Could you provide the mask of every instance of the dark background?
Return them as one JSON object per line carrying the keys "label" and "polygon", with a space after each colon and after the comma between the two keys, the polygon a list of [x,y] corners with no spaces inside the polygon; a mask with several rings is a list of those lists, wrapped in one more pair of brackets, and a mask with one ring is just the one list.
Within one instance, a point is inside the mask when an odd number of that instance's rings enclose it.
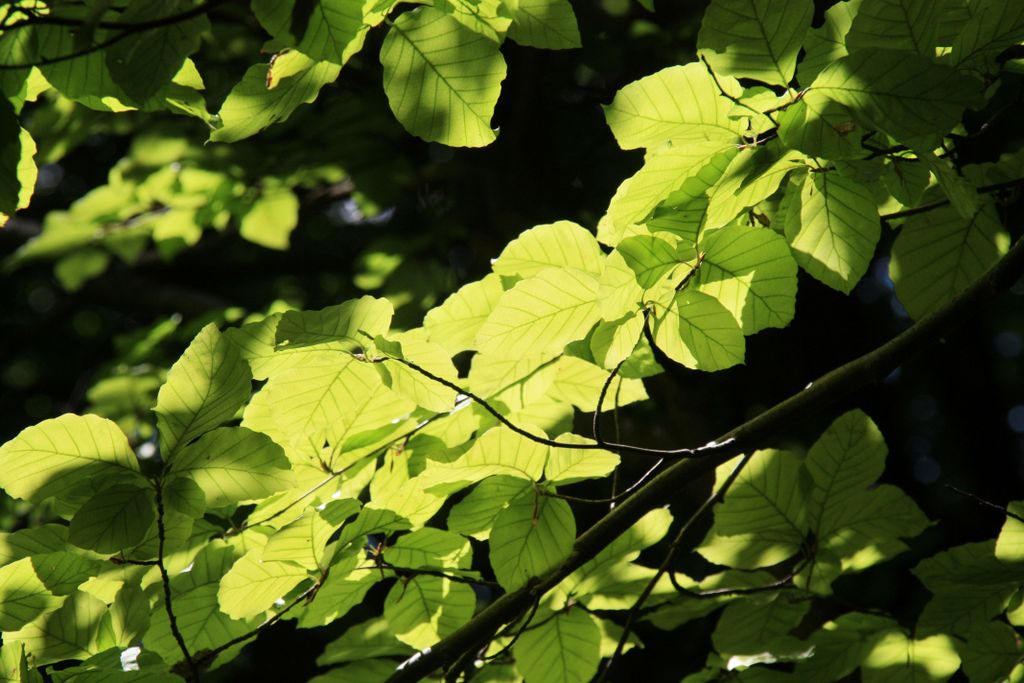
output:
{"label": "dark background", "polygon": [[[451,149],[423,142],[402,132],[386,107],[376,55],[384,31],[371,32],[366,49],[312,105],[299,108],[290,121],[236,146],[255,164],[287,164],[289,155],[333,154],[347,160],[356,187],[385,211],[378,220],[358,220],[347,186],[303,190],[301,219],[288,252],[274,252],[243,241],[232,230],[210,234],[169,262],[148,251],[136,265],[118,265],[74,294],[61,290],[49,263],[30,264],[0,273],[5,304],[0,310],[0,439],[8,440],[26,426],[64,412],[86,410],[86,390],[116,365],[120,339],[179,313],[183,323],[156,350],[165,367],[175,360],[203,321],[220,318],[229,306],[258,311],[279,297],[306,308],[320,308],[364,292],[353,283],[377,254],[389,254],[402,262],[372,294],[404,294],[398,322],[415,326],[424,312],[461,284],[479,278],[504,245],[524,228],[566,218],[593,229],[618,184],[641,165],[642,153],[618,149],[600,110],[621,86],[664,67],[694,60],[695,37],[704,2],[660,2],[655,15],[626,0],[574,0],[585,47],[577,51],[542,51],[505,43],[508,73],[494,121],[501,131],[495,144],[481,150]],[[878,385],[860,392],[779,434],[775,444],[804,449],[844,410],[858,406],[878,422],[891,451],[884,479],[905,489],[936,524],[890,565],[839,581],[836,600],[859,608],[883,607],[911,625],[928,594],[909,572],[889,573],[893,565],[909,570],[919,560],[948,545],[994,537],[1004,516],[949,486],[1000,505],[1024,497],[1024,387],[1021,358],[1024,347],[1024,287],[1019,286],[945,339],[937,340]],[[677,368],[647,382],[652,401],[623,411],[622,440],[658,447],[702,444],[800,389],[817,376],[875,347],[911,324],[891,293],[886,257],[893,231],[883,227],[883,238],[868,274],[849,298],[801,274],[795,322],[748,338],[746,365],[710,375]],[[168,125],[204,141],[204,125],[181,117],[95,114],[78,134],[80,141],[64,158],[43,167],[33,205],[0,232],[0,256],[10,255],[33,234],[48,211],[65,208],[88,190],[106,182],[107,171],[128,151],[133,133]],[[327,629],[298,632],[287,622],[263,634],[221,677],[225,681],[259,672],[266,680],[303,680],[316,671],[313,661],[325,642],[372,613],[364,607]],[[247,65],[258,60],[259,30],[245,14],[228,6],[213,14],[215,41],[206,41],[196,62],[207,79],[212,112]],[[649,681],[673,681],[702,667],[714,616],[667,634],[642,624],[638,632],[648,647],[628,654],[618,671],[642,670]],[[969,144],[960,161],[987,161],[1020,146],[1019,84],[1010,78],[1005,86],[1009,112]],[[680,493],[672,511],[679,519],[697,504],[710,481],[696,481]],[[26,509],[7,499],[0,506],[4,529],[18,528],[34,520]],[[360,125],[336,125],[356,100],[361,108]],[[1020,206],[1005,208],[1012,237],[1019,238]],[[572,490],[576,495],[608,495],[605,482]],[[577,510],[580,529],[601,510]],[[45,147],[47,128],[37,119],[36,136]],[[624,478],[641,471],[642,463],[626,463]],[[681,563],[697,572],[702,565],[692,556]],[[377,589],[367,603],[384,598]]]}

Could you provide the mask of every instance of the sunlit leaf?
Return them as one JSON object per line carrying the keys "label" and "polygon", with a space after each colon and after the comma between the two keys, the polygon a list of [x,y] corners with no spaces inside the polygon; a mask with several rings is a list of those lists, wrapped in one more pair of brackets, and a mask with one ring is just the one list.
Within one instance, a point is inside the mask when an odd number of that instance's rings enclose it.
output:
{"label": "sunlit leaf", "polygon": [[537,48],[560,49],[581,47],[580,37],[574,12],[569,0],[503,0],[512,20],[508,33],[510,38],[520,44]]}
{"label": "sunlit leaf", "polygon": [[94,486],[138,479],[138,462],[124,435],[113,422],[93,415],[80,416],[67,414],[27,428],[0,448],[0,485],[11,496],[37,502],[53,497],[81,503],[91,495],[90,489]]}
{"label": "sunlit leaf", "polygon": [[780,3],[769,0],[714,0],[704,14],[697,40],[698,51],[714,71],[740,78],[751,78],[774,85],[786,86],[793,77],[799,50],[813,14],[813,3],[807,0]]}
{"label": "sunlit leaf", "polygon": [[618,91],[611,104],[605,107],[606,120],[622,149],[655,146],[669,139],[690,138],[721,139],[733,141],[744,132],[743,123],[728,116],[734,104],[720,94],[719,85],[736,98],[743,90],[733,78],[723,75],[718,78],[718,85],[704,66],[698,63],[691,63],[686,65],[669,67],[627,85]]}
{"label": "sunlit leaf", "polygon": [[528,681],[550,681],[554,683],[584,683],[590,680],[596,672],[601,658],[600,651],[601,631],[594,618],[586,612],[578,608],[557,614],[538,614],[536,627],[526,629],[513,646],[517,668]]}
{"label": "sunlit leaf", "polygon": [[576,526],[572,510],[566,501],[528,490],[520,494],[498,513],[490,536],[490,562],[499,583],[507,590],[514,590],[525,584],[533,577],[540,576],[562,562],[569,554],[576,536]]}
{"label": "sunlit leaf", "polygon": [[475,33],[452,17],[432,7],[420,7],[401,14],[392,24],[381,48],[381,62],[384,68],[384,88],[393,112],[409,132],[424,139],[454,146],[480,147],[491,143],[497,136],[490,123],[506,70],[505,63],[497,45],[486,37]]}
{"label": "sunlit leaf", "polygon": [[743,362],[745,347],[742,330],[730,311],[715,298],[691,288],[686,288],[677,294],[667,308],[654,314],[653,336],[655,343],[669,358],[687,367],[708,371],[721,370]]}
{"label": "sunlit leaf", "polygon": [[868,188],[854,180],[834,172],[830,173],[809,173],[804,180],[800,196],[800,223],[786,223],[785,232],[795,258],[802,268],[815,278],[829,286],[848,294],[865,273],[872,258],[881,232],[876,204]]}
{"label": "sunlit leaf", "polygon": [[893,245],[889,271],[900,302],[913,318],[919,319],[948,301],[979,277],[1008,251],[1010,240],[993,204],[989,203],[971,218],[963,218],[951,207],[942,207],[907,219]]}
{"label": "sunlit leaf", "polygon": [[160,389],[155,409],[162,450],[165,458],[172,459],[177,450],[199,436],[232,418],[251,392],[251,374],[247,365],[233,345],[221,335],[216,326],[210,323],[197,335],[181,357],[169,370],[166,382]]}

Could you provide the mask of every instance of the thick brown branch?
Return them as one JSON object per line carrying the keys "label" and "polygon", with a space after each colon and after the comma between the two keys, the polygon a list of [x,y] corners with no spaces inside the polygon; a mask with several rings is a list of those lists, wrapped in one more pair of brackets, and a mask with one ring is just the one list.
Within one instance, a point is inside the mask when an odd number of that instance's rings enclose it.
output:
{"label": "thick brown branch", "polygon": [[651,510],[669,500],[681,485],[714,470],[717,466],[744,452],[748,452],[785,427],[866,385],[879,381],[924,346],[941,338],[946,332],[975,314],[999,292],[1008,288],[1024,273],[1024,241],[1018,241],[1001,261],[949,302],[882,346],[836,369],[810,384],[802,391],[731,431],[718,440],[726,443],[707,458],[683,460],[672,465],[606,515],[578,538],[570,555],[561,565],[544,576],[533,579],[525,586],[503,596],[476,615],[471,621],[427,651],[421,652],[406,662],[388,679],[390,683],[418,681],[437,669],[447,666],[469,649],[477,647],[501,626],[523,612],[529,605],[594,556]]}

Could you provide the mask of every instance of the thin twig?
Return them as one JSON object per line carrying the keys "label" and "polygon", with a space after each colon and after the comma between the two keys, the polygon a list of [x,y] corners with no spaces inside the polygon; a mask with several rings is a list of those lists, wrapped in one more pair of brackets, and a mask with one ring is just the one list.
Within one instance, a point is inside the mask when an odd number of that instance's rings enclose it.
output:
{"label": "thin twig", "polygon": [[[885,221],[907,217],[927,212],[950,204],[952,202],[948,199],[938,200],[913,208],[885,214],[881,214],[880,218]],[[997,192],[1004,189],[1010,189],[1024,185],[1024,178],[1017,178],[1012,180],[980,187],[975,190],[979,193],[988,193]]]}
{"label": "thin twig", "polygon": [[717,88],[722,96],[728,99],[738,106],[745,108],[758,115],[764,115],[771,121],[774,126],[778,127],[778,123],[770,112],[776,110],[770,110],[767,112],[762,112],[751,106],[743,102],[738,98],[727,93],[719,81],[714,71],[704,56],[700,55],[700,61],[703,63]]}
{"label": "thin twig", "polygon": [[604,683],[613,665],[622,652],[635,624],[635,620],[660,579],[669,569],[686,535],[700,517],[723,497],[752,458],[752,454],[745,454],[723,483],[694,511],[681,527],[667,550],[666,555],[658,569],[627,614],[626,621],[615,649],[600,676],[596,679],[595,683]]}
{"label": "thin twig", "polygon": [[[609,388],[616,377],[625,360],[623,358],[611,371],[603,384],[599,394],[592,422],[592,434],[594,439],[598,444],[603,442],[600,425],[600,417],[605,399]],[[621,381],[618,387],[621,388]]]}
{"label": "thin twig", "polygon": [[426,377],[473,400],[504,425],[516,433],[532,441],[551,447],[584,450],[609,450],[655,457],[693,458],[708,455],[722,448],[726,444],[713,442],[701,447],[665,450],[649,448],[632,445],[600,441],[595,444],[562,442],[545,437],[541,437],[513,423],[485,399],[449,380],[435,374],[410,360],[391,356],[383,356],[368,362],[392,361],[398,362]]}
{"label": "thin twig", "polygon": [[1017,521],[1024,523],[1024,518],[1012,512],[1006,507],[999,505],[970,492],[962,490],[949,484],[945,484],[945,487],[960,495],[969,499],[982,506],[996,510]]}
{"label": "thin twig", "polygon": [[565,494],[543,490],[540,491],[540,495],[557,498],[573,502],[591,504],[615,504],[628,497],[632,492],[638,488],[655,473],[665,462],[664,457],[657,461],[635,482],[626,489],[607,498],[596,499],[572,496]]}
{"label": "thin twig", "polygon": [[163,482],[161,478],[156,483],[157,528],[158,536],[158,550],[156,562],[161,578],[165,602],[165,610],[168,616],[170,630],[186,661],[189,671],[189,679],[191,683],[200,683],[201,678],[200,671],[187,646],[180,630],[173,610],[170,580],[164,561],[165,544],[166,540],[165,513],[163,502]]}

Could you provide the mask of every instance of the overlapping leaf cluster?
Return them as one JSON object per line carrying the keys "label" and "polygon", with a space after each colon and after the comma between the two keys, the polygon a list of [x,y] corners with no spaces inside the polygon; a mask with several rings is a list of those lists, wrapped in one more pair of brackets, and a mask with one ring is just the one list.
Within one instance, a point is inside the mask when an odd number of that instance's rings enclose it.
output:
{"label": "overlapping leaf cluster", "polygon": [[[985,113],[1007,65],[1000,53],[1024,39],[1024,12],[998,0],[938,3],[921,0],[846,0],[831,7],[815,29],[811,0],[713,0],[700,26],[698,62],[667,68],[621,88],[604,113],[621,147],[646,150],[643,167],[619,186],[595,232],[567,220],[530,228],[506,246],[483,279],[467,284],[427,314],[420,328],[395,329],[391,302],[367,296],[316,311],[285,310],[228,329],[204,328],[167,375],[154,407],[159,455],[138,458],[115,423],[93,415],[65,415],[28,428],[0,449],[0,486],[14,497],[52,504],[63,522],[6,534],[0,542],[0,627],[8,679],[39,680],[32,668],[72,659],[82,663],[58,673],[62,680],[104,680],[131,669],[161,680],[192,679],[232,658],[249,638],[282,618],[312,629],[340,620],[379,584],[386,590],[379,616],[347,631],[323,652],[324,680],[384,680],[400,660],[445,641],[497,594],[528,588],[572,557],[578,528],[567,485],[607,477],[641,449],[574,432],[577,418],[647,399],[643,381],[671,363],[706,372],[744,363],[746,336],[788,325],[794,316],[799,271],[848,294],[873,262],[884,228],[897,230],[889,263],[896,294],[912,317],[921,318],[956,296],[1009,248],[994,191],[1021,183],[1020,155],[961,167],[955,150],[972,132],[961,124],[968,109]],[[998,541],[955,547],[921,562],[913,571],[933,595],[913,628],[882,615],[829,603],[834,581],[898,556],[930,523],[906,493],[882,482],[887,447],[871,418],[856,410],[839,417],[805,454],[768,449],[720,466],[713,526],[696,551],[717,568],[696,579],[637,560],[671,531],[672,512],[658,507],[597,552],[449,673],[497,680],[586,681],[620,649],[642,645],[628,630],[638,616],[666,630],[720,610],[707,663],[687,680],[837,680],[857,672],[864,681],[946,680],[961,668],[973,682],[1021,675],[1022,531],[1016,505]],[[451,144],[486,145],[504,63],[499,48],[504,37],[539,47],[572,47],[580,41],[570,6],[562,0],[447,1],[394,13],[395,2],[255,2],[251,8],[278,52],[272,64],[251,67],[212,122],[211,140],[230,142],[254,135],[318,94],[379,24],[388,25],[381,52],[387,96],[399,120],[415,135]],[[41,77],[71,100],[112,110],[153,106],[205,111],[188,60],[194,34],[177,23],[131,35],[103,51],[26,72],[19,87],[31,93]],[[190,227],[278,209],[292,190],[268,176],[258,204],[235,211],[232,170],[204,170],[197,161],[196,186],[152,172],[132,192],[158,197]],[[5,32],[0,49],[30,60],[73,49],[65,26],[43,22],[30,33]],[[51,232],[65,258],[96,258],[61,225]],[[98,196],[54,221],[88,221],[109,208]],[[163,3],[132,2],[118,20],[154,16],[167,16]],[[21,201],[20,189],[6,197],[10,211]]]}

